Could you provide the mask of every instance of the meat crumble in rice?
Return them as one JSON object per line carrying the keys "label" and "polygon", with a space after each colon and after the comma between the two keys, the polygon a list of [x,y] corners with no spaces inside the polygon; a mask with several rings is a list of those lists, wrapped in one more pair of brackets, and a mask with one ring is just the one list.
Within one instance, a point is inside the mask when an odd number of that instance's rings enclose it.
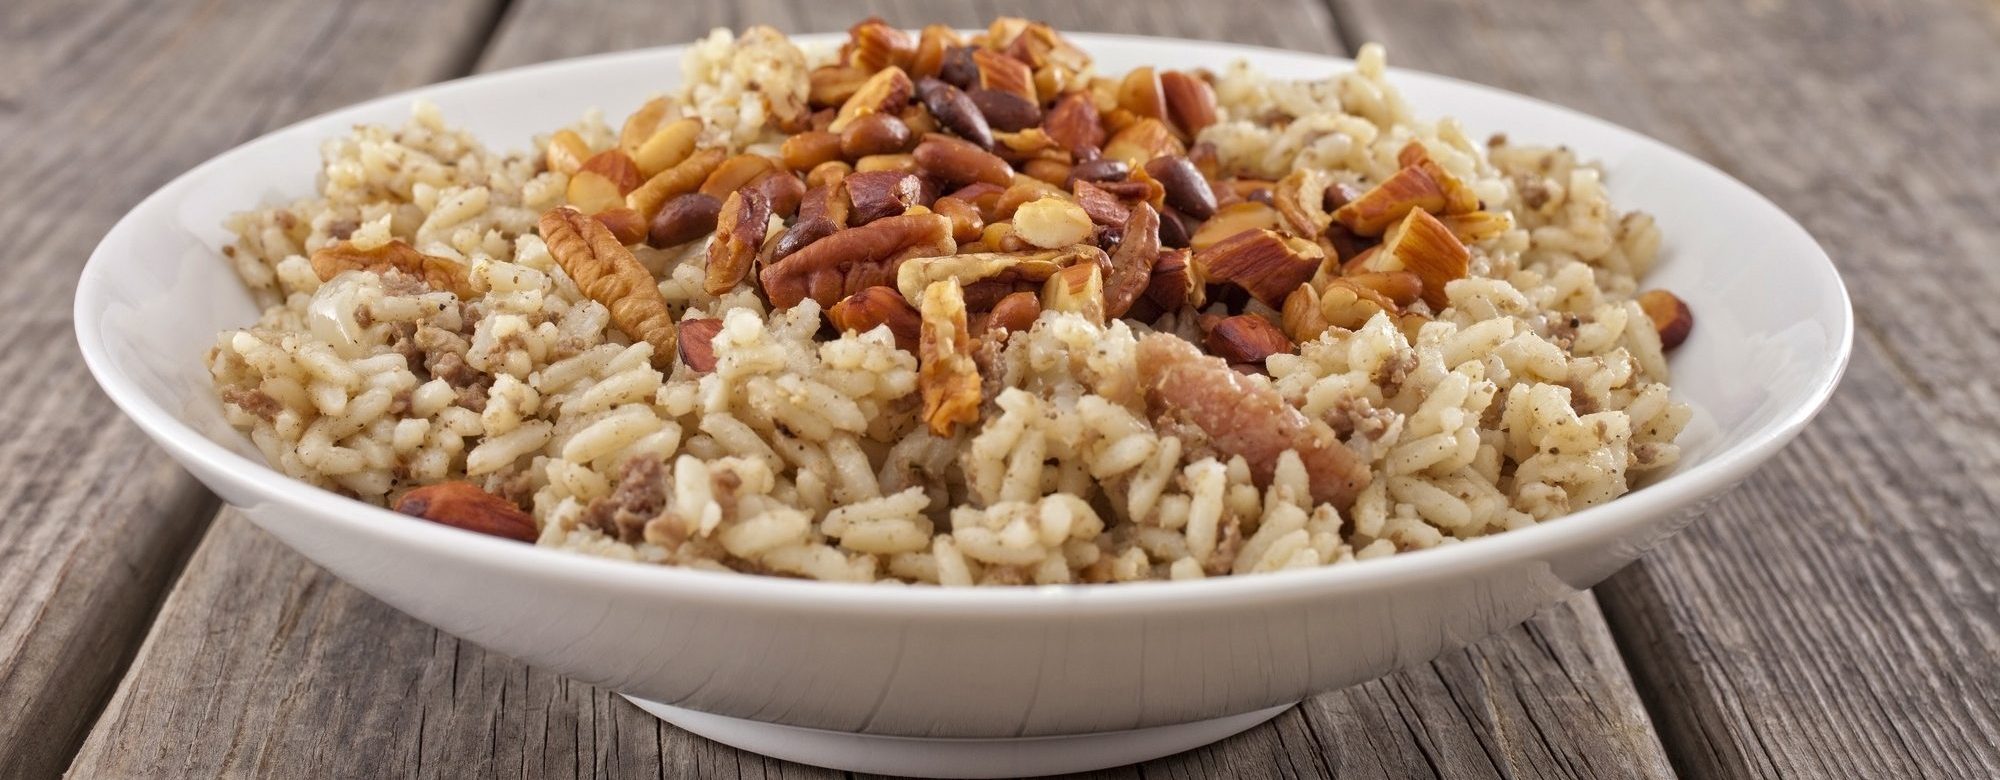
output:
{"label": "meat crumble in rice", "polygon": [[[458,485],[546,547],[650,563],[822,580],[970,585],[1102,583],[1247,574],[1379,558],[1519,528],[1618,497],[1643,475],[1673,468],[1689,410],[1669,395],[1666,354],[1691,327],[1687,308],[1665,291],[1639,292],[1661,242],[1650,216],[1613,209],[1599,169],[1566,148],[1529,146],[1499,134],[1477,143],[1452,119],[1420,119],[1387,78],[1382,48],[1364,46],[1352,71],[1306,81],[1271,79],[1241,64],[1219,71],[1159,70],[1163,110],[1044,25],[1006,17],[972,37],[932,27],[916,35],[864,20],[847,46],[813,57],[771,28],[710,34],[686,54],[686,83],[611,126],[596,112],[535,141],[532,152],[495,152],[421,103],[403,126],[363,126],[326,144],[315,195],[234,216],[225,256],[267,308],[256,324],[220,334],[207,359],[225,415],[284,473],[362,500],[391,505],[413,488]],[[1039,127],[964,95],[1025,71]]]}

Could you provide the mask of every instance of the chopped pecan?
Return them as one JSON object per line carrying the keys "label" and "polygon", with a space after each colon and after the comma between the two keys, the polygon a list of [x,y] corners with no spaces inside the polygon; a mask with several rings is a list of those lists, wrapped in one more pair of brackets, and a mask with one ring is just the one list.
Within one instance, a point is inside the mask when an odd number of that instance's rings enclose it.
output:
{"label": "chopped pecan", "polygon": [[940,256],[903,263],[896,277],[896,288],[908,299],[919,297],[929,285],[942,280],[955,280],[963,289],[989,284],[1004,285],[1010,293],[1016,284],[1039,286],[1063,268],[1078,264],[1099,265],[1103,252],[1089,245],[1074,245],[1061,249],[972,253]]}
{"label": "chopped pecan", "polygon": [[1322,304],[1318,291],[1311,283],[1299,285],[1286,299],[1280,313],[1283,330],[1296,342],[1314,341],[1330,327],[1322,312]]}
{"label": "chopped pecan", "polygon": [[[1112,318],[1123,317],[1152,283],[1153,269],[1160,253],[1158,213],[1142,201],[1134,207],[1122,227],[1122,237],[1111,257],[1111,270],[1105,283],[1104,296],[1106,314]],[[1079,181],[1079,187],[1090,185]]]}
{"label": "chopped pecan", "polygon": [[782,219],[791,219],[796,213],[808,188],[803,180],[793,173],[783,170],[773,170],[752,181],[747,187],[763,194],[770,203],[772,214]]}
{"label": "chopped pecan", "polygon": [[587,296],[608,307],[613,323],[632,340],[649,342],[654,348],[652,359],[655,367],[668,367],[676,354],[675,329],[667,304],[651,274],[606,227],[566,205],[543,213],[538,226],[553,258]]}
{"label": "chopped pecan", "polygon": [[494,495],[469,482],[456,481],[423,486],[410,491],[398,499],[394,507],[395,511],[461,529],[522,542],[533,542],[540,535],[534,518],[509,501]]}
{"label": "chopped pecan", "polygon": [[1316,244],[1303,239],[1286,237],[1273,230],[1266,229],[1239,233],[1197,252],[1194,259],[1207,281],[1235,284],[1272,308],[1280,307],[1284,299],[1301,284],[1309,280],[1319,266],[1323,253]]}
{"label": "chopped pecan", "polygon": [[1286,334],[1264,317],[1252,314],[1242,314],[1221,319],[1206,333],[1205,342],[1208,351],[1232,364],[1254,363],[1261,364],[1269,355],[1292,352],[1293,344]]}
{"label": "chopped pecan", "polygon": [[1320,291],[1318,297],[1321,318],[1328,326],[1357,331],[1376,315],[1383,312],[1398,313],[1399,309],[1391,299],[1372,288],[1356,283],[1348,277],[1334,280]]}
{"label": "chopped pecan", "polygon": [[921,316],[897,290],[882,285],[863,289],[841,300],[828,310],[828,318],[836,328],[863,334],[879,326],[887,325],[899,348],[913,353],[917,351],[921,325]]}
{"label": "chopped pecan", "polygon": [[622,243],[629,245],[641,243],[646,239],[649,231],[646,223],[637,212],[629,208],[621,206],[594,213],[591,217],[604,225]]}
{"label": "chopped pecan", "polygon": [[1347,283],[1366,288],[1375,292],[1394,303],[1398,307],[1408,306],[1423,296],[1424,285],[1422,277],[1409,271],[1396,271],[1392,272],[1366,272],[1344,276]]}
{"label": "chopped pecan", "polygon": [[1104,144],[1106,136],[1100,114],[1090,96],[1085,93],[1079,92],[1068,95],[1057,101],[1042,121],[1042,128],[1051,139],[1080,158],[1086,150],[1096,151]]}
{"label": "chopped pecan", "polygon": [[623,151],[616,149],[608,149],[592,156],[582,164],[579,173],[588,172],[599,174],[612,183],[616,188],[620,199],[642,184],[645,180],[637,163]]}
{"label": "chopped pecan", "polygon": [[1283,451],[1295,450],[1306,468],[1314,502],[1330,502],[1344,513],[1370,479],[1370,467],[1343,445],[1327,424],[1304,416],[1269,385],[1233,370],[1223,359],[1204,355],[1192,344],[1171,334],[1155,333],[1140,337],[1136,359],[1149,410],[1162,418],[1196,427],[1208,436],[1208,445],[1224,457],[1243,456],[1257,485],[1268,487]]}
{"label": "chopped pecan", "polygon": [[752,188],[744,188],[729,194],[718,214],[714,236],[708,247],[704,289],[709,295],[722,295],[741,283],[750,269],[764,241],[772,213],[770,202],[762,192]]}
{"label": "chopped pecan", "polygon": [[395,239],[371,250],[358,250],[351,241],[341,241],[321,248],[311,255],[310,263],[320,281],[326,281],[343,272],[351,270],[363,270],[381,273],[396,269],[423,279],[432,289],[451,292],[464,299],[472,295],[467,265],[450,258],[424,254],[399,239]]}
{"label": "chopped pecan", "polygon": [[717,362],[713,341],[722,328],[723,321],[717,318],[687,319],[679,325],[678,349],[681,362],[698,373],[707,373],[713,371]]}
{"label": "chopped pecan", "polygon": [[950,437],[956,425],[977,423],[982,396],[980,375],[972,355],[963,292],[955,279],[932,282],[922,293],[919,356],[919,382],[923,403],[922,417],[935,435]]}
{"label": "chopped pecan", "polygon": [[956,248],[950,219],[937,214],[907,214],[879,219],[862,226],[840,230],[806,246],[762,270],[760,277],[766,294],[777,307],[788,308],[809,297],[826,307],[866,287],[893,284],[903,261],[916,257],[950,256]]}
{"label": "chopped pecan", "polygon": [[870,171],[851,174],[843,182],[850,208],[848,223],[855,226],[865,225],[879,219],[905,213],[911,205],[921,202],[922,186],[917,176],[910,173],[897,171]]}

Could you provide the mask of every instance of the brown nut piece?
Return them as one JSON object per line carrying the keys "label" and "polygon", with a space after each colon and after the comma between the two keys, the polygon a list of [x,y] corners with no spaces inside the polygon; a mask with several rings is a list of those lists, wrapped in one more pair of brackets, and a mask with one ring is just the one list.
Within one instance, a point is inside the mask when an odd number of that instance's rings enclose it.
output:
{"label": "brown nut piece", "polygon": [[586,213],[595,213],[625,205],[625,193],[621,192],[619,184],[598,171],[580,170],[568,179],[564,196],[567,203]]}
{"label": "brown nut piece", "polygon": [[958,424],[970,425],[978,421],[982,395],[980,374],[971,353],[971,343],[963,292],[955,280],[932,282],[922,293],[919,356],[919,386],[923,402],[922,417],[934,435],[950,437]]}
{"label": "brown nut piece", "polygon": [[1102,268],[1094,263],[1079,263],[1064,268],[1049,278],[1042,289],[1041,300],[1044,307],[1052,311],[1076,313],[1101,326],[1106,317]]}
{"label": "brown nut piece", "polygon": [[679,163],[661,172],[625,196],[624,203],[650,222],[668,200],[699,189],[701,185],[727,157],[726,153],[719,149],[708,149],[695,152]]}
{"label": "brown nut piece", "polygon": [[1122,237],[1111,257],[1111,269],[1105,282],[1104,299],[1106,314],[1112,318],[1123,317],[1151,285],[1154,265],[1160,254],[1158,213],[1143,202],[1134,207],[1122,227]]}
{"label": "brown nut piece", "polygon": [[1145,297],[1164,311],[1175,311],[1188,306],[1199,307],[1205,304],[1205,283],[1198,275],[1187,249],[1170,249],[1160,252],[1155,261]]}
{"label": "brown nut piece", "polygon": [[544,213],[539,222],[540,231],[552,257],[586,295],[609,308],[612,322],[632,340],[646,342],[654,346],[652,361],[656,367],[667,369],[677,353],[673,320],[667,304],[650,273],[606,227],[566,205]]}
{"label": "brown nut piece", "polygon": [[809,171],[806,178],[806,183],[809,189],[821,187],[837,187],[846,177],[854,172],[853,166],[843,161],[833,160],[818,165]]}
{"label": "brown nut piece", "polygon": [[1068,198],[1060,195],[1052,195],[1021,204],[1013,214],[1014,234],[1033,246],[1052,249],[1083,243],[1089,239],[1093,231],[1093,222],[1083,208]]}
{"label": "brown nut piece", "polygon": [[996,329],[1013,332],[1025,331],[1031,328],[1039,315],[1041,308],[1037,294],[1029,291],[1018,291],[1005,296],[995,304],[989,313],[987,323],[988,329]]}
{"label": "brown nut piece", "polygon": [[879,219],[905,213],[911,205],[919,203],[922,195],[921,184],[916,175],[897,171],[869,171],[855,173],[846,178],[843,185],[852,206],[848,221],[853,226],[864,225]]}
{"label": "brown nut piece", "polygon": [[1409,306],[1423,297],[1424,284],[1421,277],[1414,273],[1406,271],[1395,272],[1367,272],[1349,275],[1343,277],[1348,283],[1371,290],[1394,303],[1397,308]]}
{"label": "brown nut piece", "polygon": [[909,102],[914,90],[914,84],[902,69],[894,66],[880,70],[871,76],[844,102],[836,116],[826,129],[835,133],[841,133],[854,121],[864,115],[879,113],[898,113],[905,104]]}
{"label": "brown nut piece", "polygon": [[1164,71],[1159,76],[1169,117],[1182,132],[1190,137],[1197,135],[1202,130],[1218,121],[1217,97],[1213,89],[1207,82],[1192,74],[1179,71]]}
{"label": "brown nut piece", "polygon": [[963,45],[963,38],[950,25],[932,24],[924,27],[920,32],[916,51],[907,70],[912,77],[935,77],[941,72],[945,56],[948,51]]}
{"label": "brown nut piece", "polygon": [[857,93],[872,75],[871,71],[851,65],[826,65],[811,70],[808,75],[808,100],[810,105],[816,107],[835,107],[842,106]]}
{"label": "brown nut piece", "polygon": [[954,239],[963,244],[979,240],[984,228],[984,221],[978,208],[968,201],[952,196],[944,196],[934,202],[930,208],[935,212],[945,216],[952,221]]}
{"label": "brown nut piece", "polygon": [[847,63],[871,72],[889,66],[908,66],[917,54],[918,42],[915,37],[904,31],[888,24],[879,17],[871,17],[858,23],[849,29],[851,44]]}
{"label": "brown nut piece", "polygon": [[1636,299],[1641,308],[1652,321],[1661,341],[1662,350],[1671,350],[1683,344],[1691,332],[1694,322],[1690,308],[1679,297],[1664,289],[1652,289],[1639,294]]}
{"label": "brown nut piece", "polygon": [[713,340],[722,328],[723,321],[718,318],[684,320],[679,327],[678,349],[681,362],[697,373],[708,373],[714,370],[718,360],[714,350]]}
{"label": "brown nut piece", "polygon": [[1167,104],[1161,81],[1154,68],[1147,65],[1130,70],[1121,82],[1116,95],[1118,107],[1126,110],[1140,117],[1163,119],[1167,117]]}
{"label": "brown nut piece", "polygon": [[1003,132],[1016,132],[1033,127],[1043,119],[1042,110],[1031,100],[1014,93],[982,88],[974,88],[966,91],[966,95],[992,130]]}
{"label": "brown nut piece", "polygon": [[1280,180],[1270,192],[1272,204],[1288,230],[1294,235],[1309,238],[1317,237],[1325,233],[1332,222],[1332,216],[1326,209],[1324,203],[1329,180],[1324,172],[1316,169],[1300,168]]}
{"label": "brown nut piece", "polygon": [[788,219],[795,215],[807,190],[806,183],[796,175],[786,170],[773,170],[752,181],[747,187],[763,194],[770,203],[772,213],[782,219]]}
{"label": "brown nut piece", "polygon": [[455,481],[424,486],[411,490],[398,499],[394,507],[397,512],[468,531],[524,542],[533,543],[540,534],[534,518],[514,504],[469,482]]}
{"label": "brown nut piece", "polygon": [[1266,229],[1239,233],[1196,253],[1194,260],[1204,278],[1213,283],[1229,283],[1240,287],[1265,304],[1274,308],[1281,306],[1285,298],[1301,284],[1309,280],[1317,269],[1323,256],[1317,245],[1303,239],[1288,238],[1275,231]]}
{"label": "brown nut piece", "polygon": [[581,169],[584,160],[591,156],[590,147],[574,130],[563,129],[551,136],[544,150],[544,163],[547,170],[572,175]]}
{"label": "brown nut piece", "polygon": [[1317,289],[1311,284],[1302,284],[1287,297],[1279,315],[1284,330],[1296,344],[1315,340],[1330,327],[1322,312],[1322,304]]}
{"label": "brown nut piece", "polygon": [[1119,182],[1126,180],[1131,174],[1131,168],[1124,161],[1102,158],[1076,163],[1071,170],[1071,181],[1085,181],[1095,183]]}
{"label": "brown nut piece", "polygon": [[1294,345],[1284,332],[1261,315],[1243,314],[1223,319],[1207,332],[1204,342],[1209,353],[1222,357],[1231,364],[1254,363],[1261,364],[1269,355],[1293,352]]}
{"label": "brown nut piece", "polygon": [[876,113],[855,118],[840,135],[840,150],[843,156],[852,159],[873,155],[900,153],[907,148],[912,139],[910,127],[895,115]]}
{"label": "brown nut piece", "polygon": [[916,86],[917,94],[930,114],[942,127],[984,150],[992,150],[995,141],[990,124],[979,108],[963,91],[952,85],[936,78],[926,78],[918,81]]}
{"label": "brown nut piece", "polygon": [[[1141,118],[1117,132],[1103,147],[1103,156],[1124,161],[1138,168],[1156,157],[1184,157],[1186,150],[1163,121],[1153,118]],[[1199,179],[1199,170],[1194,172]]]}
{"label": "brown nut piece", "polygon": [[1106,135],[1098,109],[1088,94],[1078,92],[1068,95],[1056,102],[1042,122],[1042,127],[1053,140],[1081,159],[1086,150],[1096,150],[1105,143]]}
{"label": "brown nut piece", "polygon": [[1220,208],[1214,215],[1200,226],[1190,238],[1190,247],[1199,252],[1221,241],[1246,231],[1277,228],[1278,215],[1272,207],[1253,201],[1244,201]]}
{"label": "brown nut piece", "polygon": [[876,286],[861,290],[841,300],[828,310],[828,318],[835,327],[845,332],[866,333],[879,326],[887,325],[899,349],[915,353],[918,349],[921,327],[921,315],[895,289],[884,286]]}
{"label": "brown nut piece", "polygon": [[621,243],[628,245],[641,243],[647,238],[649,230],[646,221],[634,210],[623,206],[604,210],[592,215],[593,219],[604,225]]}
{"label": "brown nut piece", "polygon": [[804,247],[762,270],[760,277],[767,295],[778,308],[788,308],[809,297],[826,307],[863,288],[895,284],[899,267],[909,258],[948,256],[956,250],[950,219],[938,214],[907,214],[879,219],[862,226],[837,231]]}
{"label": "brown nut piece", "polygon": [[762,246],[772,214],[769,199],[761,192],[750,187],[730,193],[718,213],[714,237],[708,247],[704,289],[709,295],[720,295],[733,289],[744,280]]}
{"label": "brown nut piece", "polygon": [[777,170],[780,166],[770,158],[754,154],[740,154],[722,161],[701,184],[700,191],[718,199],[726,199],[729,195],[768,173]]}
{"label": "brown nut piece", "polygon": [[671,107],[666,97],[654,97],[628,116],[619,133],[617,148],[629,155],[634,154],[641,145],[657,131]]}
{"label": "brown nut piece", "polygon": [[915,148],[914,157],[917,166],[925,175],[948,184],[988,183],[998,186],[1008,186],[1013,182],[1014,172],[1005,160],[969,141],[934,133],[926,138]]}
{"label": "brown nut piece", "polygon": [[780,147],[780,157],[785,167],[795,171],[808,172],[820,164],[841,159],[842,151],[842,139],[839,134],[820,130],[811,130],[787,137]]}
{"label": "brown nut piece", "polygon": [[689,192],[676,197],[666,202],[652,221],[648,235],[648,244],[658,248],[667,248],[687,243],[714,231],[723,203],[719,200],[701,192]]}
{"label": "brown nut piece", "polygon": [[432,289],[451,292],[462,298],[471,297],[468,267],[456,260],[422,253],[398,238],[368,251],[357,249],[351,241],[341,241],[321,248],[311,255],[310,263],[317,277],[323,282],[348,270],[362,270],[380,273],[395,269],[423,279]]}
{"label": "brown nut piece", "polygon": [[657,129],[631,152],[632,158],[644,177],[648,179],[681,162],[694,152],[702,127],[701,120],[690,117],[673,121]]}
{"label": "brown nut piece", "polygon": [[979,88],[1014,94],[1032,104],[1038,103],[1032,70],[1026,63],[990,49],[977,49],[972,54],[974,63],[979,71]]}
{"label": "brown nut piece", "polygon": [[620,199],[645,181],[638,166],[630,156],[618,149],[610,149],[598,153],[584,161],[579,172],[593,172],[603,176],[617,188]]}
{"label": "brown nut piece", "polygon": [[1113,193],[1089,181],[1077,179],[1071,183],[1072,193],[1076,202],[1096,224],[1111,227],[1121,226],[1130,218],[1131,209]]}
{"label": "brown nut piece", "polygon": [[1333,281],[1319,292],[1320,314],[1322,320],[1329,326],[1350,330],[1358,330],[1379,313],[1387,312],[1393,315],[1399,311],[1394,302],[1372,289],[1355,283],[1348,279],[1342,278]]}
{"label": "brown nut piece", "polygon": [[1145,162],[1144,171],[1163,186],[1166,205],[1195,220],[1205,220],[1214,215],[1217,209],[1216,196],[1207,181],[1198,170],[1184,155],[1157,156]]}
{"label": "brown nut piece", "polygon": [[1384,239],[1381,251],[1393,259],[1392,266],[1413,273],[1422,280],[1422,299],[1435,311],[1443,309],[1447,303],[1446,286],[1452,280],[1466,278],[1469,268],[1469,252],[1443,223],[1426,211],[1413,209]]}

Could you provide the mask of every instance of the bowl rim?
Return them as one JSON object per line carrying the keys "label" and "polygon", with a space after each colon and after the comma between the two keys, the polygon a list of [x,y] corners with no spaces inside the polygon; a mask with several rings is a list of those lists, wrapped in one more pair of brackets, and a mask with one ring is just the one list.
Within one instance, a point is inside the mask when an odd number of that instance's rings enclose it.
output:
{"label": "bowl rim", "polygon": [[[81,271],[72,313],[78,344],[90,373],[114,403],[177,461],[233,483],[313,522],[333,522],[382,543],[416,545],[427,555],[456,556],[522,576],[729,604],[787,603],[816,610],[966,617],[1128,614],[1315,597],[1486,570],[1618,538],[1626,532],[1729,488],[1791,441],[1826,404],[1850,361],[1855,327],[1850,296],[1835,264],[1807,230],[1768,197],[1701,159],[1629,128],[1531,96],[1425,71],[1390,67],[1390,79],[1428,81],[1524,101],[1553,119],[1628,136],[1635,146],[1662,154],[1742,189],[1814,250],[1806,261],[1826,273],[1838,300],[1829,325],[1835,334],[1832,357],[1814,369],[1804,398],[1752,432],[1748,439],[1644,488],[1549,521],[1456,544],[1350,564],[1201,580],[963,588],[816,581],[627,561],[523,544],[423,521],[307,484],[209,439],[156,402],[108,354],[99,320],[113,238],[134,230],[137,216],[165,206],[213,169],[227,165],[251,146],[342,114],[413,101],[439,89],[567,69],[585,70],[616,61],[676,58],[693,44],[683,43],[560,59],[433,83],[336,108],[252,138],[180,174],[132,207],[106,234]],[[1123,34],[1068,33],[1081,46],[1201,47],[1241,58],[1305,58],[1330,66],[1354,66],[1350,58],[1235,43]],[[841,39],[839,32],[789,36],[807,46]]]}

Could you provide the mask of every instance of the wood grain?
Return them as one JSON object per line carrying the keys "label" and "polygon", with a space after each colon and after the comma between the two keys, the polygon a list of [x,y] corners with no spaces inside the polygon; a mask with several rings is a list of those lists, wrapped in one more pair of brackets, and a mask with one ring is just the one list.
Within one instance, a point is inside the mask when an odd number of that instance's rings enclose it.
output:
{"label": "wood grain", "polygon": [[[167,603],[124,685],[72,768],[79,777],[170,773],[237,775],[355,774],[597,776],[829,776],[833,773],[755,756],[668,727],[607,691],[570,682],[441,634],[332,579],[230,513],[223,513]],[[1223,743],[1104,776],[1467,777],[1666,777],[1672,773],[1593,600],[1586,595],[1500,636],[1415,670],[1314,700],[1263,726]],[[478,61],[484,70],[602,50],[687,40],[712,25],[773,24],[788,31],[841,29],[866,13],[852,2],[698,4],[664,20],[648,6],[530,0],[510,9],[498,36]],[[979,27],[995,13],[1027,13],[1075,30],[1108,30],[1229,39],[1319,51],[1339,49],[1329,13],[1314,3],[1261,1],[1228,7],[1183,1],[1165,9],[1137,3],[1038,3],[1022,8],[967,3],[907,4],[870,8],[896,22],[942,21]]]}
{"label": "wood grain", "polygon": [[1392,61],[1480,80],[1561,102],[1631,126],[1702,156],[1772,197],[1820,238],[1853,290],[1862,333],[1847,379],[1829,408],[1802,439],[1679,538],[1600,588],[1598,593],[1680,769],[1699,777],[2000,777],[2000,509],[2000,376],[2000,312],[1990,303],[2000,291],[2000,235],[1992,217],[2000,208],[2000,20],[1993,3],[1974,0],[1884,0],[1510,4],[1504,13],[1475,1],[1352,4],[1341,16],[1354,34],[1388,41]]}
{"label": "wood grain", "polygon": [[476,26],[417,45],[420,28],[481,19],[486,0],[456,0],[428,5],[412,20],[391,2],[282,2],[179,4],[10,0],[0,18],[0,236],[0,261],[9,279],[0,289],[0,331],[9,335],[0,356],[0,503],[10,510],[0,529],[0,777],[37,777],[61,770],[112,690],[165,592],[215,510],[211,496],[154,447],[97,392],[76,351],[69,312],[79,268],[111,223],[153,188],[208,156],[301,115],[451,74],[483,34]]}

